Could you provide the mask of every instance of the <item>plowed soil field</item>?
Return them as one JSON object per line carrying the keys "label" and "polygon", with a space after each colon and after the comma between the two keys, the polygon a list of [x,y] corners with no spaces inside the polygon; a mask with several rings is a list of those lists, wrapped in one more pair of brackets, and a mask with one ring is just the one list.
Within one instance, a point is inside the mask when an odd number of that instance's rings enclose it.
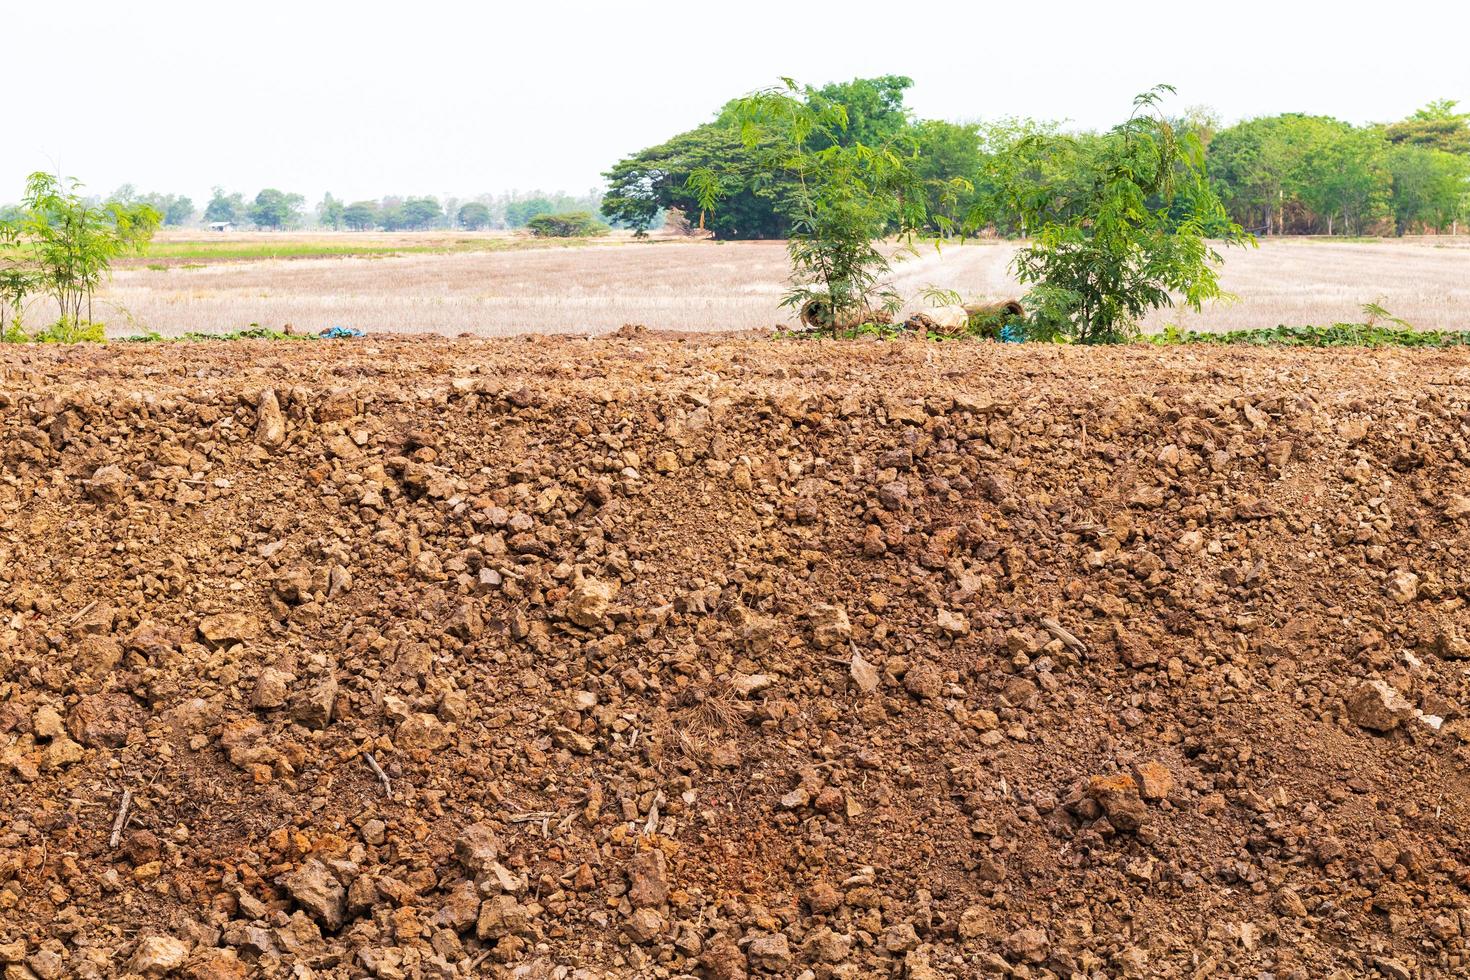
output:
{"label": "plowed soil field", "polygon": [[1430,978],[1470,973],[1470,718],[1470,356],[1462,353],[804,342],[626,333],[616,338],[410,339],[16,348],[0,352],[0,958],[6,977],[631,977]]}

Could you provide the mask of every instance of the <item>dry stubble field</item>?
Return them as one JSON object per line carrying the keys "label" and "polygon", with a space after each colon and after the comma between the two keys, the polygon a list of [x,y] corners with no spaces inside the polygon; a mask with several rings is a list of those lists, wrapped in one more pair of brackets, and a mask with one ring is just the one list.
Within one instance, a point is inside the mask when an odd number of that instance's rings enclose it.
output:
{"label": "dry stubble field", "polygon": [[[504,236],[377,237],[316,234],[308,236],[256,235],[245,246],[274,242],[332,249],[360,247],[375,254],[261,259],[177,258],[191,247],[178,237],[164,241],[170,262],[138,261],[118,270],[104,297],[103,314],[116,335],[148,328],[166,334],[240,329],[252,323],[278,327],[287,322],[311,331],[338,324],[371,331],[418,331],[495,336],[526,332],[599,334],[633,321],[658,329],[705,331],[766,327],[790,318],[778,305],[787,269],[783,242],[716,243],[684,241],[636,242],[620,236],[580,247],[543,246]],[[1396,242],[1264,241],[1259,248],[1229,254],[1223,281],[1240,301],[1208,307],[1200,314],[1168,309],[1150,317],[1146,325],[1154,330],[1169,322],[1195,329],[1218,330],[1360,319],[1362,304],[1376,302],[1420,328],[1470,329],[1470,240],[1444,238]],[[1010,296],[1019,292],[1008,270],[1014,243],[984,242],[935,250],[929,246],[898,266],[895,287],[915,303],[928,285],[954,288],[969,298]],[[452,251],[375,252],[386,247],[425,248],[416,241]],[[203,249],[227,247],[213,239]]]}

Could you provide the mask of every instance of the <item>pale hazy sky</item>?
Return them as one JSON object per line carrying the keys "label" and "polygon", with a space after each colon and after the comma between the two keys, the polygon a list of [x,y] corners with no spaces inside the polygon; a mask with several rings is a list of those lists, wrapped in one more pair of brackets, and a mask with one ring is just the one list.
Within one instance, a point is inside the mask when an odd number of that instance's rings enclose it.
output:
{"label": "pale hazy sky", "polygon": [[17,199],[25,173],[57,167],[101,193],[129,181],[140,189],[188,193],[201,205],[215,183],[251,196],[264,185],[303,192],[313,205],[325,190],[347,199],[397,194],[469,195],[515,189],[585,191],[620,157],[706,120],[725,100],[788,75],[813,83],[887,73],[911,75],[910,105],[922,116],[959,120],[1016,114],[1069,119],[1086,128],[1111,125],[1125,114],[1132,95],[1159,81],[1178,86],[1177,106],[1209,104],[1227,120],[1288,110],[1330,114],[1356,122],[1396,119],[1434,97],[1470,101],[1470,3],[1403,0],[1394,4],[1339,2],[1132,3],[962,2],[629,2],[405,3],[254,0],[250,3],[74,0],[63,7],[0,0],[0,65],[7,93],[0,142],[0,201]]}

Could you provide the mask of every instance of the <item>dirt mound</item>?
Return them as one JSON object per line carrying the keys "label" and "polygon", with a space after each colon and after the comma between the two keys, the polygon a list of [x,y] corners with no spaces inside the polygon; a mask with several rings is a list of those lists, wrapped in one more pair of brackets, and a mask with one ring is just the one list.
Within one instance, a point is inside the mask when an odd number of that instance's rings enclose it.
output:
{"label": "dirt mound", "polygon": [[672,340],[641,337],[596,341],[255,343],[4,350],[0,368],[0,958],[8,978],[75,976],[973,977],[1434,977],[1470,970],[1466,790],[1470,358],[1455,354]]}

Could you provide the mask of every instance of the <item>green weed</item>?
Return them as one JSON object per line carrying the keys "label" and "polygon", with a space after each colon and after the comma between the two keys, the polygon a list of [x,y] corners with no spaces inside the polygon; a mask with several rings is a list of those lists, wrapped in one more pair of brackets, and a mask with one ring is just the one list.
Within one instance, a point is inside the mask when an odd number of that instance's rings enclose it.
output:
{"label": "green weed", "polygon": [[1158,347],[1190,344],[1301,347],[1366,347],[1373,348],[1396,347],[1410,348],[1463,346],[1470,345],[1470,331],[1419,330],[1392,325],[1388,326],[1366,323],[1337,323],[1330,326],[1285,326],[1218,332],[1181,331],[1172,324],[1159,334],[1149,335],[1144,339]]}

